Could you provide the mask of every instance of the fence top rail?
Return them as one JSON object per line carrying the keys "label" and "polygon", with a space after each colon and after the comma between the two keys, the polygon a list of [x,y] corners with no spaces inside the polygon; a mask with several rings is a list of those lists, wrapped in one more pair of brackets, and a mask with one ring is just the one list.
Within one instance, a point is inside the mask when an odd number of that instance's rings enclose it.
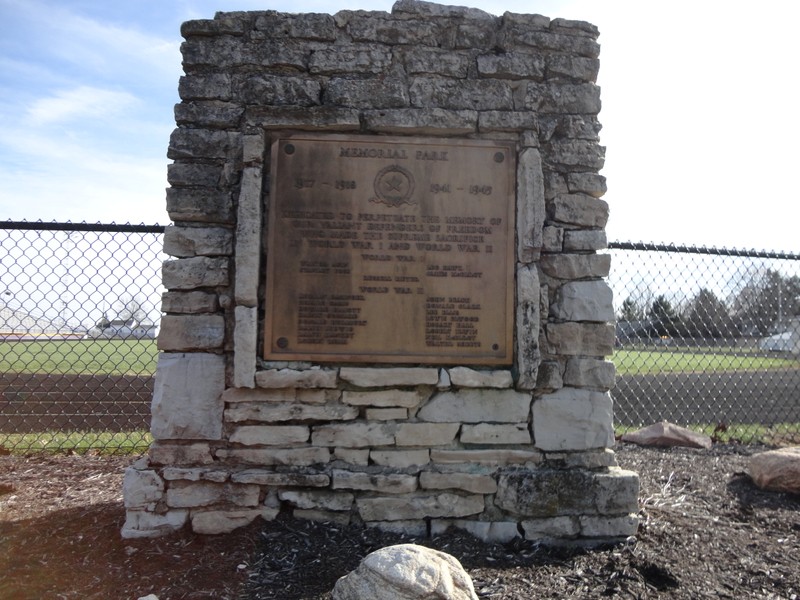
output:
{"label": "fence top rail", "polygon": [[110,232],[149,233],[164,233],[165,229],[165,225],[150,225],[140,224],[136,225],[127,223],[123,224],[109,223],[111,224],[95,223],[47,222],[37,221],[33,222],[25,221],[0,221],[0,230],[77,231]]}
{"label": "fence top rail", "polygon": [[621,242],[617,241],[608,243],[608,249],[679,253],[713,255],[740,257],[795,260],[800,260],[800,254],[789,252],[746,250],[710,247],[704,247],[669,244],[659,244],[643,242]]}

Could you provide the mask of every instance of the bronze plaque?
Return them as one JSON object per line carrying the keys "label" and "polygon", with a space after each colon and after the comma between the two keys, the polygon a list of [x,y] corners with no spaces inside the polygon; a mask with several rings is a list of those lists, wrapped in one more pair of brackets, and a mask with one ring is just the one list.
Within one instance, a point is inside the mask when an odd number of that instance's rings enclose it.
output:
{"label": "bronze plaque", "polygon": [[272,144],[264,356],[268,359],[356,362],[510,365],[513,356],[515,149],[513,143],[489,141],[295,134],[280,137]]}

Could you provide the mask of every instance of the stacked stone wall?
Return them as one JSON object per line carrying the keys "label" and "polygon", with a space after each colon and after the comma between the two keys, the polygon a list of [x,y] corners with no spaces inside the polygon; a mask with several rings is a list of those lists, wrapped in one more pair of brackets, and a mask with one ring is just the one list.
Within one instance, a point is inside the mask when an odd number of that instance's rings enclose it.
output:
{"label": "stacked stone wall", "polygon": [[[612,306],[604,228],[608,217],[600,144],[597,29],[589,23],[507,13],[499,18],[478,10],[400,0],[391,12],[342,11],[335,15],[264,12],[218,13],[214,19],[187,22],[182,27],[184,72],[169,151],[167,210],[174,224],[165,234],[164,295],[159,359],[152,411],[153,444],[147,456],[128,469],[125,476],[126,536],[155,536],[190,524],[197,533],[221,533],[260,518],[272,519],[283,509],[298,517],[424,533],[460,526],[485,539],[615,538],[636,532],[637,475],[619,469],[614,461],[611,388],[614,382]],[[517,142],[515,362],[507,367],[287,363],[260,360],[269,195],[269,153],[272,133],[297,130],[349,134],[511,140]]]}

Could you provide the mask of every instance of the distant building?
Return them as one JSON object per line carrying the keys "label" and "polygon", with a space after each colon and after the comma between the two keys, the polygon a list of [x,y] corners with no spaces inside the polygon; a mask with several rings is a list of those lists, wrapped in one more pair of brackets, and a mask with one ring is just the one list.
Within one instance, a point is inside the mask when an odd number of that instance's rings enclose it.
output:
{"label": "distant building", "polygon": [[132,319],[117,319],[109,320],[104,316],[96,325],[87,332],[85,337],[91,339],[155,339],[157,331],[157,325],[150,322],[144,321],[138,322]]}
{"label": "distant building", "polygon": [[79,339],[86,333],[84,328],[74,328],[65,323],[57,323],[47,318],[34,316],[20,309],[13,309],[0,300],[0,340],[7,341],[37,340],[48,339]]}

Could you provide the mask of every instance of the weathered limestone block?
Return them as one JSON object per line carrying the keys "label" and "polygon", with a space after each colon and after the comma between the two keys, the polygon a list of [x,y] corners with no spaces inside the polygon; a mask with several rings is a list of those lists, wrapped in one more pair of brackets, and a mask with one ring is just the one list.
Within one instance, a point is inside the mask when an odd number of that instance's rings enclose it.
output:
{"label": "weathered limestone block", "polygon": [[391,468],[402,469],[427,465],[430,462],[429,449],[419,449],[417,450],[372,450],[370,453],[370,459],[374,464]]}
{"label": "weathered limestone block", "polygon": [[232,504],[238,506],[257,506],[259,499],[259,487],[255,485],[237,484],[220,484],[212,482],[196,482],[176,481],[171,483],[165,494],[167,505],[173,508],[191,508],[212,505],[222,503]]}
{"label": "weathered limestone block", "polygon": [[544,78],[545,70],[545,59],[542,54],[534,53],[509,52],[502,54],[486,54],[477,56],[477,68],[479,76],[490,77],[495,77],[503,79],[524,79],[540,81]]}
{"label": "weathered limestone block", "polygon": [[531,443],[531,438],[527,424],[519,425],[501,425],[484,423],[480,423],[475,425],[464,425],[461,432],[460,441],[464,444],[527,444]]}
{"label": "weathered limestone block", "polygon": [[542,168],[542,158],[539,150],[535,148],[527,148],[518,154],[517,173],[517,220],[516,224],[517,234],[517,261],[527,264],[538,258],[542,245],[542,231],[545,218],[545,192]]}
{"label": "weathered limestone block", "polygon": [[247,445],[262,445],[277,446],[299,444],[307,442],[310,436],[310,427],[297,425],[274,426],[247,425],[236,428],[230,436],[228,440],[232,443]]}
{"label": "weathered limestone block", "polygon": [[122,538],[126,539],[159,537],[167,535],[180,529],[186,524],[189,512],[185,510],[173,510],[163,514],[140,510],[126,510],[126,520],[121,531]]}
{"label": "weathered limestone block", "polygon": [[288,369],[274,369],[259,371],[256,375],[256,386],[263,388],[277,389],[284,388],[335,388],[337,383],[337,369],[316,369],[299,370]]}
{"label": "weathered limestone block", "polygon": [[345,390],[342,395],[342,403],[355,406],[368,406],[386,408],[394,407],[415,408],[429,394],[423,394],[418,391],[386,390],[370,391],[349,391]]}
{"label": "weathered limestone block", "polygon": [[336,37],[336,29],[335,18],[331,15],[319,13],[297,14],[276,13],[271,12],[261,13],[255,22],[255,30],[268,33],[270,37],[278,38],[283,37],[320,41],[334,41]]}
{"label": "weathered limestone block", "polygon": [[161,310],[165,313],[193,314],[204,313],[211,313],[216,312],[219,306],[217,295],[214,293],[199,291],[192,291],[188,292],[165,292],[162,296],[162,301]]}
{"label": "weathered limestone block", "polygon": [[348,447],[354,448],[365,447],[395,445],[395,425],[386,423],[353,422],[349,423],[314,426],[312,433],[312,445],[317,446],[325,446]]}
{"label": "weathered limestone block", "polygon": [[249,73],[246,78],[236,77],[236,86],[240,97],[247,105],[300,106],[312,106],[320,104],[321,85],[318,81],[305,77],[277,76],[279,75]]}
{"label": "weathered limestone block", "polygon": [[527,422],[530,413],[531,395],[512,390],[464,389],[459,391],[439,393],[420,409],[417,416],[422,420],[426,421],[451,423],[455,422],[472,423],[491,422],[498,423],[510,422],[512,423]]}
{"label": "weathered limestone block", "polygon": [[409,600],[426,598],[448,600],[477,600],[472,581],[459,562],[448,554],[411,543],[381,548],[363,559],[358,568],[338,580],[333,591],[333,600],[361,600],[369,598],[375,600]]}
{"label": "weathered limestone block", "polygon": [[332,489],[351,489],[365,491],[372,491],[393,494],[404,494],[411,493],[417,490],[417,477],[413,475],[397,474],[373,474],[340,470],[333,470],[332,475]]}
{"label": "weathered limestone block", "polygon": [[[234,297],[238,305],[256,308],[258,304],[258,286],[260,267],[260,246],[262,239],[261,229],[262,213],[262,170],[261,165],[245,167],[242,172],[238,202],[236,233],[235,259],[236,275],[234,285]],[[250,139],[255,136],[246,136]]]}
{"label": "weathered limestone block", "polygon": [[315,51],[309,60],[308,69],[311,74],[343,74],[348,73],[379,74],[390,66],[392,57],[390,50],[367,44],[359,44],[357,45],[337,45]]}
{"label": "weathered limestone block", "polygon": [[218,458],[224,460],[229,460],[235,463],[244,463],[265,466],[283,465],[294,466],[308,466],[324,464],[330,462],[330,451],[326,448],[320,448],[308,447],[306,448],[278,449],[259,449],[253,448],[231,449],[218,449],[215,454]]}
{"label": "weathered limestone block", "polygon": [[358,408],[334,404],[316,404],[284,403],[262,404],[241,403],[225,410],[225,421],[233,423],[247,421],[271,422],[282,421],[332,421],[357,419],[359,413]]}
{"label": "weathered limestone block", "polygon": [[220,439],[222,435],[222,427],[223,403],[221,398],[225,379],[225,358],[218,355],[197,353],[187,354],[175,354],[163,353],[159,355],[155,381],[151,412],[151,432],[156,440],[173,439]]}
{"label": "weathered limestone block", "polygon": [[546,465],[558,468],[575,468],[595,470],[603,468],[619,466],[616,460],[616,456],[613,450],[609,448],[602,448],[593,450],[583,451],[549,452],[546,455]]}
{"label": "weathered limestone block", "polygon": [[[548,141],[559,140],[564,138],[584,141],[584,143],[599,143],[601,127],[599,121],[595,115],[572,115],[551,114],[539,116],[539,132],[540,140],[543,144]],[[602,147],[597,147],[595,157],[602,156],[603,151]],[[569,186],[565,185],[561,193],[569,192]],[[588,151],[590,147],[580,147],[582,151]]]}
{"label": "weathered limestone block", "polygon": [[595,83],[599,70],[599,60],[595,58],[572,56],[561,54],[552,54],[547,57],[547,72],[550,77],[554,76],[567,77],[591,83]]}
{"label": "weathered limestone block", "polygon": [[647,446],[667,447],[678,446],[711,449],[713,442],[711,437],[701,432],[697,432],[665,421],[663,421],[623,434],[622,441]]}
{"label": "weathered limestone block", "polygon": [[599,113],[601,108],[600,95],[600,88],[592,83],[586,83],[570,84],[566,83],[548,84],[528,84],[523,108],[545,114],[551,113],[564,114],[584,114],[595,115]]}
{"label": "weathered limestone block", "polygon": [[221,227],[188,227],[170,226],[165,229],[164,238],[164,253],[172,256],[183,257],[225,255],[231,255],[233,247],[232,231]]}
{"label": "weathered limestone block", "polygon": [[[503,47],[512,48],[519,46],[528,46],[545,50],[553,50],[567,54],[595,58],[599,56],[600,46],[593,38],[571,34],[567,35],[553,32],[540,30],[538,25],[532,27],[526,24],[522,26],[517,23],[509,22],[508,12],[504,16],[503,30],[500,32],[503,36]],[[530,15],[514,15],[515,18],[524,18]]]}
{"label": "weathered limestone block", "polygon": [[232,99],[232,78],[230,74],[224,73],[202,74],[195,73],[180,77],[178,89],[179,97],[183,100],[221,100],[226,101]]}
{"label": "weathered limestone block", "polygon": [[610,361],[576,357],[571,357],[566,364],[566,369],[564,375],[564,384],[568,386],[584,388],[590,388],[604,390],[608,390],[614,387],[615,381],[615,365]]}
{"label": "weathered limestone block", "polygon": [[359,80],[336,78],[330,81],[326,87],[323,97],[324,104],[361,108],[400,108],[409,106],[409,96],[407,87],[403,82],[379,79],[369,80]]}
{"label": "weathered limestone block", "polygon": [[493,27],[496,17],[480,9],[460,6],[446,5],[433,2],[414,0],[398,0],[393,6],[392,13],[405,13],[414,14],[430,18],[441,17],[446,17],[462,19],[486,27]]}
{"label": "weathered limestone block", "polygon": [[576,172],[567,174],[567,185],[570,193],[583,193],[596,198],[602,197],[607,192],[607,186],[605,177],[594,172]]}
{"label": "weathered limestone block", "polygon": [[438,381],[438,370],[434,368],[411,367],[387,368],[376,368],[342,367],[339,373],[340,378],[358,387],[366,388],[373,387],[412,386],[419,385],[436,385]]}
{"label": "weathered limestone block", "polygon": [[377,13],[373,17],[363,13],[361,17],[349,21],[347,29],[355,42],[369,42],[383,44],[391,46],[396,45],[420,45],[433,46],[437,45],[439,30],[434,22],[430,20],[413,19],[403,20],[391,19]]}
{"label": "weathered limestone block", "polygon": [[192,101],[184,101],[173,108],[176,124],[213,129],[226,129],[235,127],[238,123],[244,110],[240,104],[215,100],[196,100]]}
{"label": "weathered limestone block", "polygon": [[223,394],[223,399],[226,403],[235,404],[267,402],[266,403],[297,403],[318,405],[338,403],[341,395],[341,391],[334,389],[275,388],[227,388]]}
{"label": "weathered limestone block", "polygon": [[513,110],[514,106],[511,86],[506,81],[492,80],[454,80],[446,78],[430,77],[416,77],[411,80],[409,91],[411,106],[419,108],[438,107],[454,110]]}
{"label": "weathered limestone block", "polygon": [[287,473],[278,473],[257,469],[250,469],[231,474],[231,480],[233,483],[254,484],[275,487],[287,486],[296,487],[327,487],[330,483],[330,478],[327,474],[304,473],[291,472]]}
{"label": "weathered limestone block", "polygon": [[477,494],[494,494],[497,490],[497,482],[489,475],[452,472],[440,472],[426,471],[419,474],[419,485],[423,489],[434,489],[438,490],[449,489],[458,489]]}
{"label": "weathered limestone block", "polygon": [[405,535],[420,537],[426,537],[428,534],[428,526],[426,521],[422,520],[413,520],[386,521],[376,521],[363,523],[368,527],[377,529],[385,532],[396,533],[401,533]]}
{"label": "weathered limestone block", "polygon": [[592,252],[607,248],[608,244],[606,234],[604,230],[567,230],[564,232],[563,245],[564,252],[572,252],[581,251]]}
{"label": "weathered limestone block", "polygon": [[609,214],[609,205],[604,200],[583,194],[560,194],[548,206],[549,216],[555,221],[566,224],[597,228],[605,227]]}
{"label": "weathered limestone block", "polygon": [[481,387],[501,389],[511,387],[513,383],[511,372],[506,370],[480,371],[465,367],[455,367],[449,369],[449,373],[451,384],[458,387],[477,388]]}
{"label": "weathered limestone block", "polygon": [[440,75],[462,79],[466,77],[471,63],[471,57],[466,53],[459,53],[432,47],[413,47],[404,54],[405,69],[408,74],[414,75],[423,74]]}
{"label": "weathered limestone block", "polygon": [[258,311],[257,307],[236,306],[234,310],[234,349],[233,372],[233,386],[252,389],[255,385],[256,359],[256,353],[258,329]]}
{"label": "weathered limestone block", "polygon": [[369,421],[379,421],[404,420],[408,418],[408,409],[404,408],[367,408],[365,411],[365,418]]}
{"label": "weathered limestone block", "polygon": [[565,322],[567,323],[550,323],[546,325],[546,338],[552,354],[559,354],[571,356],[581,355],[588,356],[610,356],[613,352],[615,329],[613,324],[603,324]]}
{"label": "weathered limestone block", "polygon": [[559,363],[554,361],[543,361],[539,368],[536,386],[539,390],[555,390],[563,387],[564,383],[562,375],[562,369]]}
{"label": "weathered limestone block", "polygon": [[358,511],[362,519],[366,521],[392,521],[414,519],[422,519],[428,517],[462,517],[480,513],[485,509],[483,495],[470,495],[466,496],[450,493],[436,494],[408,495],[393,497],[365,497],[357,498],[356,503]]}
{"label": "weathered limestone block", "polygon": [[219,483],[223,483],[228,480],[230,474],[227,470],[204,468],[193,468],[167,467],[162,470],[162,476],[165,481],[185,480],[190,481],[209,481]]}
{"label": "weathered limestone block", "polygon": [[553,140],[548,145],[548,155],[551,163],[572,169],[584,169],[599,170],[604,166],[605,158],[605,149],[594,140],[577,139],[573,140]]}
{"label": "weathered limestone block", "polygon": [[585,515],[579,517],[580,529],[581,536],[586,537],[597,537],[601,538],[622,537],[628,537],[636,534],[638,529],[639,519],[636,514],[628,514],[630,515],[601,517]]}
{"label": "weathered limestone block", "polygon": [[612,400],[610,394],[575,388],[563,388],[535,400],[533,407],[533,431],[536,448],[547,451],[572,450],[582,450],[611,447],[614,443]]}
{"label": "weathered limestone block", "polygon": [[541,518],[522,521],[521,525],[524,531],[525,539],[530,540],[553,539],[567,539],[577,537],[580,532],[580,524],[577,517],[571,516],[562,516],[558,517]]}
{"label": "weathered limestone block", "polygon": [[534,265],[520,266],[517,270],[516,335],[516,345],[515,360],[518,373],[516,387],[521,390],[531,390],[536,387],[538,372],[541,360],[541,353],[539,345],[539,338],[541,319],[541,289],[537,270]]}
{"label": "weathered limestone block", "polygon": [[210,188],[186,189],[178,187],[169,187],[166,200],[168,215],[173,222],[190,221],[208,223],[220,223],[225,224],[234,222],[234,216],[230,194],[231,193]]}
{"label": "weathered limestone block", "polygon": [[451,519],[447,520],[431,520],[431,535],[439,535],[443,533],[452,526],[466,531],[475,537],[487,543],[496,543],[505,544],[510,542],[516,538],[520,537],[517,522],[487,521],[480,521],[461,519]]}
{"label": "weathered limestone block", "polygon": [[188,159],[223,159],[227,158],[231,148],[236,144],[239,138],[224,131],[196,128],[176,128],[170,137],[167,155],[171,160]]}
{"label": "weathered limestone block", "polygon": [[477,464],[489,466],[496,466],[514,464],[522,464],[537,465],[542,462],[544,456],[537,450],[512,450],[508,449],[484,450],[445,450],[431,449],[431,462],[439,464],[449,465],[458,464]]}
{"label": "weathered limestone block", "polygon": [[221,348],[223,344],[225,335],[225,324],[223,315],[201,315],[166,315],[162,317],[157,343],[158,349],[165,352],[180,352],[198,350],[212,350]]}
{"label": "weathered limestone block", "polygon": [[478,129],[481,133],[490,132],[522,132],[526,130],[534,130],[538,129],[538,119],[535,113],[527,111],[480,111],[478,115]]}
{"label": "weathered limestone block", "polygon": [[300,490],[285,490],[277,492],[280,500],[287,502],[298,508],[305,509],[321,509],[335,511],[349,511],[353,505],[354,495],[350,493],[321,490],[302,491]]}
{"label": "weathered limestone block", "polygon": [[254,509],[246,509],[192,512],[191,518],[191,526],[194,533],[205,535],[215,535],[229,533],[238,528],[248,525],[260,516],[266,520],[273,520],[278,514],[278,509],[262,507]]}
{"label": "weathered limestone block", "polygon": [[556,254],[542,256],[540,267],[544,273],[554,278],[570,280],[590,278],[602,278],[607,276],[610,270],[610,254]]}
{"label": "weathered limestone block", "polygon": [[152,509],[153,505],[162,498],[164,490],[164,482],[154,470],[141,470],[129,467],[125,471],[123,479],[123,489],[124,505],[126,509]]}
{"label": "weathered limestone block", "polygon": [[792,493],[796,494],[800,493],[800,447],[791,447],[758,453],[751,457],[748,467],[747,472],[757,486],[767,490]]}
{"label": "weathered limestone block", "polygon": [[613,293],[607,282],[600,280],[592,281],[574,281],[566,283],[557,289],[555,301],[550,308],[550,315],[558,319],[569,321],[612,322],[615,318],[613,303]]}
{"label": "weathered limestone block", "polygon": [[437,446],[450,444],[454,440],[461,426],[461,423],[398,423],[395,437],[397,446]]}
{"label": "weathered limestone block", "polygon": [[443,108],[420,108],[369,110],[363,111],[364,122],[368,131],[380,133],[414,135],[463,135],[477,131],[478,112],[474,110],[447,110]]}
{"label": "weathered limestone block", "polygon": [[193,257],[164,262],[162,268],[162,282],[165,288],[172,290],[189,290],[194,288],[223,286],[229,284],[229,259],[225,258],[197,257]]}
{"label": "weathered limestone block", "polygon": [[335,132],[340,131],[358,131],[360,127],[360,113],[358,109],[329,106],[310,107],[306,108],[290,106],[272,106],[258,107],[248,107],[245,116],[245,120],[248,127],[272,130],[281,129],[307,130]]}
{"label": "weathered limestone block", "polygon": [[500,508],[513,514],[525,517],[546,518],[566,516],[595,515],[609,516],[635,513],[638,509],[638,475],[615,467],[603,472],[580,470],[555,470],[551,469],[515,470],[500,474],[498,480],[498,491],[495,497],[495,504]]}
{"label": "weathered limestone block", "polygon": [[333,453],[335,460],[342,461],[351,465],[366,466],[369,464],[369,459],[371,451],[368,449],[336,448],[335,448]]}
{"label": "weathered limestone block", "polygon": [[180,465],[184,464],[199,465],[208,464],[213,462],[209,443],[198,442],[189,444],[178,444],[155,440],[150,446],[148,453],[148,458],[151,465]]}

